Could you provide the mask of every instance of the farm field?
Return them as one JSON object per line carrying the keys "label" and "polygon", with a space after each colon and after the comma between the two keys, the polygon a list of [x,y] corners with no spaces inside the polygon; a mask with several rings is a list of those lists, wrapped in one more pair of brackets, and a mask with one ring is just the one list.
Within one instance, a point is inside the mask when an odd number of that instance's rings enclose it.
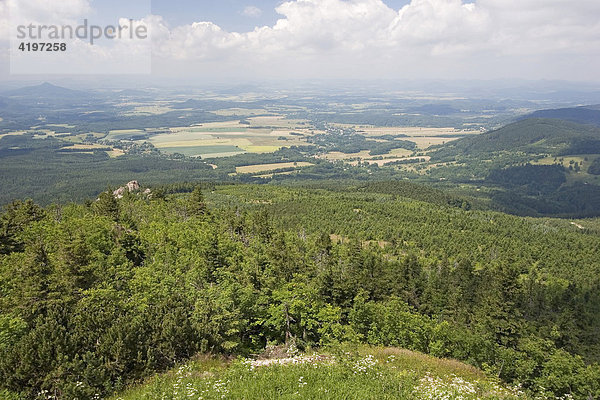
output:
{"label": "farm field", "polygon": [[[248,119],[245,123],[234,121],[210,123],[189,127],[182,127],[170,128],[170,133],[164,133],[152,136],[149,140],[155,147],[164,152],[175,152],[190,156],[199,156],[224,157],[244,153],[268,153],[276,151],[284,147],[303,145],[307,144],[300,137],[291,133],[303,130],[303,134],[310,134],[307,130],[308,126],[301,126],[306,122],[297,120],[286,120],[282,117],[257,117]],[[123,131],[120,135],[128,133]]]}
{"label": "farm field", "polygon": [[413,154],[413,151],[399,148],[393,150],[387,154],[374,156],[370,155],[370,151],[366,150],[355,153],[344,153],[335,151],[324,154],[318,157],[329,161],[356,161],[357,159],[364,160],[370,160],[376,158],[382,158],[380,157],[391,159],[391,158],[402,159],[409,157]]}
{"label": "farm field", "polygon": [[[126,116],[138,116],[161,115],[173,111],[173,109],[170,105],[164,104],[158,104],[138,105],[133,108],[133,110],[124,114]],[[121,106],[128,106],[132,104],[125,103]]]}
{"label": "farm field", "polygon": [[356,128],[358,133],[364,134],[368,137],[387,135],[406,135],[405,139],[416,143],[419,149],[426,149],[431,146],[444,144],[458,139],[463,136],[481,134],[479,130],[468,131],[451,128],[438,128],[416,127],[375,127],[361,126]]}
{"label": "farm field", "polygon": [[308,162],[289,162],[287,163],[279,163],[267,164],[253,165],[237,167],[236,172],[241,174],[248,173],[257,173],[287,168],[305,167],[315,165]]}
{"label": "farm field", "polygon": [[114,130],[109,132],[105,139],[108,140],[112,141],[125,140],[129,140],[133,137],[146,134],[146,132],[142,130],[134,129],[130,129],[132,130]]}
{"label": "farm field", "polygon": [[249,117],[267,114],[269,112],[263,109],[251,109],[233,108],[228,109],[224,109],[215,111],[213,113],[220,116],[231,117]]}
{"label": "farm field", "polygon": [[236,146],[226,145],[209,145],[205,146],[199,146],[163,147],[160,148],[161,151],[172,154],[177,153],[190,157],[210,157],[212,158],[233,156],[239,154],[243,154],[245,151]]}
{"label": "farm field", "polygon": [[0,134],[0,139],[7,136],[19,136],[24,134],[26,132],[24,131],[20,132],[11,132],[4,134]]}

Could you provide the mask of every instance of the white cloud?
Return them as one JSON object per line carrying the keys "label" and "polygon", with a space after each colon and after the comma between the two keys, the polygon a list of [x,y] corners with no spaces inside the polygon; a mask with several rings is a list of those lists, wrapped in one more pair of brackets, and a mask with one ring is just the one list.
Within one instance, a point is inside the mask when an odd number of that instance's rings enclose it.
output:
{"label": "white cloud", "polygon": [[[245,74],[249,77],[337,76],[342,77],[466,77],[492,78],[499,77],[600,79],[595,71],[600,63],[600,0],[481,0],[465,3],[461,0],[414,0],[399,10],[392,9],[380,0],[289,0],[275,8],[282,17],[272,26],[258,27],[249,32],[229,32],[210,21],[199,21],[192,24],[170,27],[161,16],[150,16],[143,20],[150,26],[154,43],[155,64],[166,73],[222,75]],[[56,10],[48,10],[71,16],[84,11],[89,4],[87,0],[63,0],[52,4]],[[257,16],[260,9],[250,6],[244,10],[243,15]],[[29,0],[47,4],[46,0]]]}
{"label": "white cloud", "polygon": [[[61,2],[51,2],[47,0],[5,0],[0,5],[0,10],[8,9],[10,17],[8,21],[5,38],[12,49],[10,60],[11,72],[15,74],[85,74],[150,73],[152,44],[150,40],[144,40],[136,35],[130,36],[129,32],[143,32],[135,30],[146,22],[132,20],[119,18],[119,26],[128,26],[116,39],[100,39],[104,27],[94,25],[93,20],[88,22],[87,29],[83,30],[83,20],[95,16],[89,0],[61,0]],[[48,52],[44,51],[19,51],[17,46],[25,42],[59,42],[65,45],[65,50]],[[68,33],[60,39],[50,36],[48,26],[60,26],[70,25],[76,36],[85,31],[85,38],[71,37]],[[32,37],[28,39],[20,39],[17,34],[19,25],[28,26],[34,24]],[[96,30],[93,32],[95,41],[92,45],[92,24]],[[4,24],[0,18],[0,25]],[[55,33],[61,31],[56,28]]]}
{"label": "white cloud", "polygon": [[263,13],[261,9],[255,6],[248,6],[246,7],[245,7],[242,13],[244,15],[248,17],[255,18],[259,18],[262,14]]}
{"label": "white cloud", "polygon": [[11,19],[18,18],[29,23],[38,23],[59,24],[72,22],[85,15],[89,15],[92,9],[90,4],[90,0],[62,0],[58,1],[38,0],[5,0],[10,11]]}

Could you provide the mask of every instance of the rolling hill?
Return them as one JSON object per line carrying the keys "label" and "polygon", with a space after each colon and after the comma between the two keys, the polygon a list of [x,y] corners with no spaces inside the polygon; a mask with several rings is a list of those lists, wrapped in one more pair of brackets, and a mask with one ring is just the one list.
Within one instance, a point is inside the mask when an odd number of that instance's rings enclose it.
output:
{"label": "rolling hill", "polygon": [[45,81],[43,84],[33,86],[29,86],[17,89],[10,90],[2,93],[3,96],[11,98],[28,99],[42,98],[45,99],[72,99],[76,98],[89,97],[89,94],[83,91],[75,90],[70,89],[54,85]]}
{"label": "rolling hill", "polygon": [[534,154],[548,154],[552,155],[573,154],[589,154],[600,153],[600,128],[556,119],[529,118],[480,135],[468,137],[452,142],[432,154],[434,160],[442,160],[465,155],[473,157],[483,156],[487,157],[492,153],[513,152],[520,152]]}
{"label": "rolling hill", "polygon": [[600,105],[593,105],[591,106],[586,106],[571,108],[567,108],[543,110],[537,111],[528,116],[528,118],[545,118],[558,119],[583,124],[589,124],[597,126],[600,126]]}

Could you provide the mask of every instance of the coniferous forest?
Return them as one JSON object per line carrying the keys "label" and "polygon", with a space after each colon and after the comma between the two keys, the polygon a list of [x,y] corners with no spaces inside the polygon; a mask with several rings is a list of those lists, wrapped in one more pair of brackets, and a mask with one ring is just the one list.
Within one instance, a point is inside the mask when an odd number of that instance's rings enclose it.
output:
{"label": "coniferous forest", "polygon": [[2,214],[0,229],[0,394],[7,399],[34,399],[44,392],[71,399],[110,395],[151,374],[172,368],[198,354],[210,353],[233,357],[260,353],[267,345],[292,344],[302,350],[353,343],[400,347],[438,357],[459,359],[528,392],[585,399],[600,397],[600,240],[597,229],[580,229],[564,221],[523,218],[440,203],[429,189],[410,184],[401,194],[397,184],[381,185],[348,191],[248,185],[210,186],[173,185],[153,188],[153,194],[128,193],[120,200],[107,192],[84,204],[54,205],[42,208],[29,201],[12,202]]}

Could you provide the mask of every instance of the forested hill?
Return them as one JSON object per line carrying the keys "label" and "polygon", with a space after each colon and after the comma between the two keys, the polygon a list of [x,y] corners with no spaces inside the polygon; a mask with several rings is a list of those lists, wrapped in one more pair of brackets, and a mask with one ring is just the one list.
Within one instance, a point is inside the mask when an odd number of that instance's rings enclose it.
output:
{"label": "forested hill", "polygon": [[536,111],[527,118],[549,118],[565,120],[581,124],[588,124],[598,126],[600,127],[600,105],[595,105],[591,106],[586,106],[570,108],[553,109]]}
{"label": "forested hill", "polygon": [[62,399],[87,399],[112,393],[128,383],[207,352],[243,356],[262,352],[268,344],[293,343],[301,349],[349,342],[401,347],[437,356],[460,359],[544,399],[568,395],[580,400],[600,397],[600,347],[600,238],[595,231],[582,229],[565,221],[535,220],[414,201],[382,190],[353,192],[246,185],[236,185],[170,195],[127,194],[119,201],[106,192],[93,204],[39,207],[30,202],[12,204],[0,218],[0,397],[34,399],[44,390]]}
{"label": "forested hill", "polygon": [[563,155],[568,154],[593,154],[600,153],[600,128],[557,119],[528,118],[508,125],[496,130],[480,135],[465,138],[449,143],[432,155],[435,160],[459,156],[485,157],[494,153],[509,152],[513,153],[520,152],[535,154]]}
{"label": "forested hill", "polygon": [[88,93],[81,91],[69,89],[51,84],[47,82],[37,85],[1,92],[0,95],[7,97],[14,98],[41,99],[39,98],[48,99],[55,99],[76,98],[91,97]]}

